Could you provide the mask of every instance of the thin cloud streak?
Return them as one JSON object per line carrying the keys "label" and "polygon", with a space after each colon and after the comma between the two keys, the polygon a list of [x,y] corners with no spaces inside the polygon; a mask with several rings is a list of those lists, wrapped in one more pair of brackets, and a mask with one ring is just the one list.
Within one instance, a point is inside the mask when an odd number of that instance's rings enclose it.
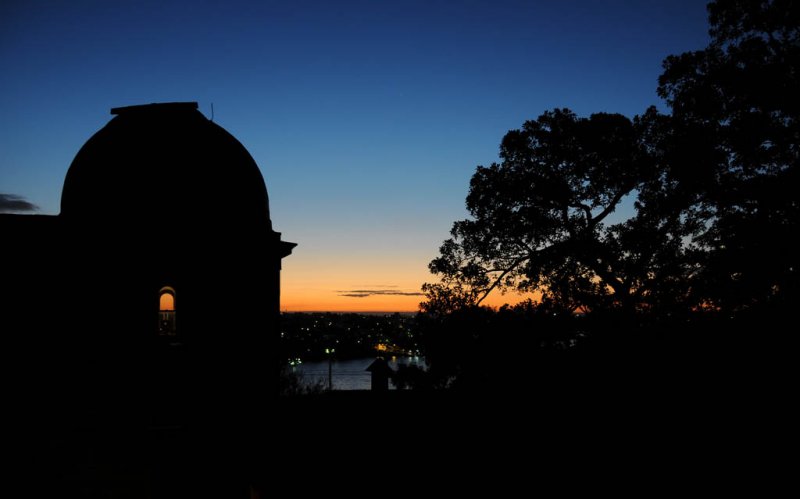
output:
{"label": "thin cloud streak", "polygon": [[[337,291],[338,296],[354,298],[364,298],[374,296],[423,296],[423,293],[415,292],[398,291],[389,289],[355,289],[353,290],[341,290]],[[373,286],[377,288],[395,288],[398,286]]]}

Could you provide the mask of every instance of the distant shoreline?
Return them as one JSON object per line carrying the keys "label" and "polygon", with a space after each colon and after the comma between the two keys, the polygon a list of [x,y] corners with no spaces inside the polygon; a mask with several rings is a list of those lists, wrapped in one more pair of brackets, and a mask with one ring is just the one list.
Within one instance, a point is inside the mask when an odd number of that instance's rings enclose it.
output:
{"label": "distant shoreline", "polygon": [[347,314],[366,315],[392,315],[396,314],[409,316],[416,315],[419,311],[281,311],[281,314],[330,314],[343,315]]}

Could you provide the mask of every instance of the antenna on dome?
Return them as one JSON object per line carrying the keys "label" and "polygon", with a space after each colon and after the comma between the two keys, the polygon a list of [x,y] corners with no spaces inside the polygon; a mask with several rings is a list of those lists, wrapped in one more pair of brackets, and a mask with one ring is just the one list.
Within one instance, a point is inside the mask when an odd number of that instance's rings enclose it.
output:
{"label": "antenna on dome", "polygon": [[214,106],[212,101],[211,106],[211,120],[213,123],[214,119]]}

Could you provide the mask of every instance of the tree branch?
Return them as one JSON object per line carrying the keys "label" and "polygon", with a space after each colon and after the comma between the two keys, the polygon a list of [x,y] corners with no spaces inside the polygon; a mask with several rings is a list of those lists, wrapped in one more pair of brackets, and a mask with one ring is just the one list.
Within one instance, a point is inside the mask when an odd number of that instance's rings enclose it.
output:
{"label": "tree branch", "polygon": [[569,205],[569,207],[580,209],[584,211],[586,218],[585,222],[587,226],[589,226],[592,220],[592,216],[590,208],[584,204],[580,203],[573,205]]}
{"label": "tree branch", "polygon": [[630,192],[630,189],[626,190],[622,190],[617,193],[606,208],[599,214],[595,217],[591,219],[588,225],[595,226],[600,222],[613,211],[623,196]]}
{"label": "tree branch", "polygon": [[[522,243],[529,251],[529,253],[519,257],[507,268],[503,269],[501,273],[488,288],[484,291],[482,297],[475,303],[478,305],[499,285],[503,278],[517,267],[523,262],[531,259],[535,255],[540,255],[545,252],[553,251],[564,245],[564,241],[560,243],[556,243],[540,250],[534,251],[526,244]],[[493,269],[493,271],[501,271],[501,269]]]}
{"label": "tree branch", "polygon": [[481,302],[497,287],[504,277],[512,271],[521,263],[530,257],[530,254],[519,258],[511,264],[512,265],[503,271],[486,290],[481,297],[477,300],[476,305],[480,305]]}

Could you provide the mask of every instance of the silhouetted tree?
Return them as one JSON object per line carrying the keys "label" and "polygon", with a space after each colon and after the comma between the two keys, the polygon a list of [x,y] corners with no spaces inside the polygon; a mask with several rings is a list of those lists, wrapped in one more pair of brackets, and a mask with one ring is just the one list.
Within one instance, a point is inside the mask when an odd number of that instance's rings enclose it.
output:
{"label": "silhouetted tree", "polygon": [[797,294],[798,253],[792,239],[798,232],[798,164],[800,157],[800,20],[800,4],[791,0],[734,1],[711,2],[709,9],[711,43],[706,49],[667,57],[659,83],[658,93],[666,99],[672,109],[668,132],[659,146],[664,153],[662,199],[672,198],[684,203],[683,217],[701,221],[695,243],[697,269],[691,288],[695,299],[710,308],[731,312],[742,311],[757,305],[784,301]]}
{"label": "silhouetted tree", "polygon": [[501,163],[478,168],[471,181],[466,205],[473,219],[455,222],[450,238],[441,247],[441,255],[430,263],[430,270],[441,277],[441,282],[423,286],[428,300],[422,307],[427,312],[446,311],[480,303],[492,290],[538,291],[566,310],[603,306],[633,309],[652,288],[654,277],[648,274],[654,256],[660,253],[663,241],[657,237],[643,242],[640,235],[658,231],[656,225],[644,222],[608,224],[608,219],[626,196],[635,195],[640,186],[657,174],[649,150],[639,137],[645,135],[638,130],[648,123],[615,114],[595,114],[588,118],[579,118],[569,110],[556,109],[525,123],[522,129],[510,131],[503,139],[500,150]]}
{"label": "silhouetted tree", "polygon": [[[616,114],[596,114],[584,119],[563,108],[551,111],[505,135],[500,148],[501,163],[476,168],[465,203],[472,218],[457,222],[429,268],[441,281],[423,286],[427,298],[418,322],[432,377],[445,386],[495,389],[509,377],[563,381],[606,380],[609,386],[623,380],[637,390],[682,383],[680,393],[698,389],[721,373],[738,389],[761,378],[771,387],[787,376],[786,342],[785,323],[795,321],[794,304],[798,297],[798,252],[793,241],[798,231],[800,137],[800,3],[789,0],[733,0],[708,4],[711,41],[705,49],[666,58],[658,89],[672,111],[663,115],[652,107],[632,120]],[[494,311],[478,306],[494,290],[537,291],[543,295],[537,304]],[[633,208],[622,221],[609,216],[629,200]],[[514,372],[507,366],[532,366]]]}
{"label": "silhouetted tree", "polygon": [[[706,49],[666,58],[658,89],[673,111],[666,116],[651,108],[633,120],[610,113],[580,119],[568,110],[556,109],[505,135],[500,152],[502,163],[476,169],[466,203],[472,219],[457,222],[429,268],[441,281],[423,286],[428,300],[421,306],[425,312],[445,312],[478,304],[493,290],[537,291],[564,309],[647,311],[653,316],[667,317],[696,310],[739,312],[760,304],[789,303],[797,294],[797,252],[791,241],[798,232],[798,160],[800,156],[800,9],[795,1],[713,1],[709,6],[711,43]],[[631,218],[611,224],[607,218],[626,198],[635,201]]]}

